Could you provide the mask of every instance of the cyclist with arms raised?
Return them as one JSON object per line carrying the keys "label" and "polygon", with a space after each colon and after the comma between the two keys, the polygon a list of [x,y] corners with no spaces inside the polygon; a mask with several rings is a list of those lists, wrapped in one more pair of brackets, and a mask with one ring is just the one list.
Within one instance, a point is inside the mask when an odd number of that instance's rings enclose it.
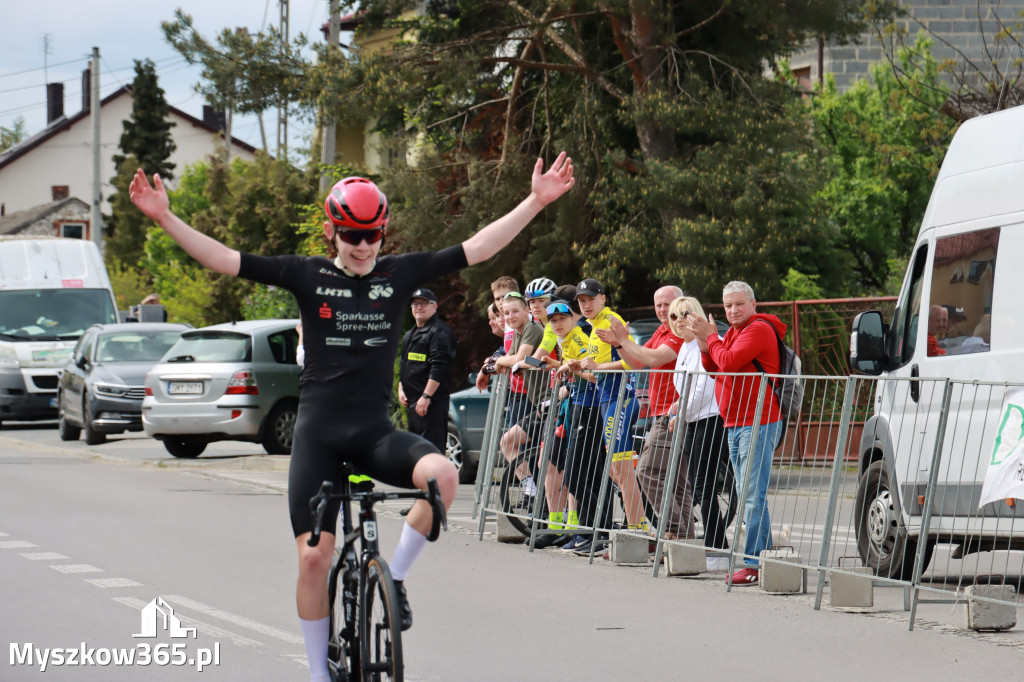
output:
{"label": "cyclist with arms raised", "polygon": [[[279,256],[267,257],[241,253],[193,229],[170,211],[166,192],[158,174],[152,186],[140,168],[130,187],[131,200],[145,215],[159,224],[183,249],[204,266],[217,272],[287,289],[295,295],[301,312],[306,358],[289,473],[289,507],[299,555],[297,605],[313,681],[328,680],[329,607],[326,586],[332,556],[338,503],[326,514],[324,532],[331,535],[314,547],[306,545],[313,525],[308,503],[324,480],[339,482],[339,461],[349,461],[359,471],[391,485],[426,490],[428,478],[437,479],[446,509],[453,501],[458,486],[456,468],[424,438],[392,428],[387,410],[403,313],[413,291],[440,276],[489,259],[502,249],[546,206],[574,186],[572,161],[562,152],[546,173],[539,158],[533,171],[530,195],[510,212],[478,231],[463,243],[436,252],[378,256],[389,218],[388,201],[372,181],[349,177],[335,185],[327,199],[324,236],[338,253],[334,261],[321,257]],[[402,580],[425,545],[433,514],[428,503],[419,500],[409,513],[390,568],[399,589],[403,630],[413,623]]]}

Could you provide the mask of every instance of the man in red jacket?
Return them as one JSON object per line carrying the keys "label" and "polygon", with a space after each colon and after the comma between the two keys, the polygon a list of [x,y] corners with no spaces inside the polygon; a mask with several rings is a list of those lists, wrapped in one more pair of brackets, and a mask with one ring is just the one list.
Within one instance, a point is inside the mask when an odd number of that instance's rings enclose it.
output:
{"label": "man in red jacket", "polygon": [[[779,405],[769,381],[765,387],[760,421],[754,422],[763,378],[756,376],[718,376],[715,381],[715,394],[726,427],[731,459],[737,484],[741,485],[748,460],[753,460],[745,505],[746,536],[744,550],[746,566],[730,576],[733,585],[757,585],[759,575],[759,554],[773,545],[766,498],[770,480],[772,460],[783,426]],[[692,315],[685,318],[701,349],[703,366],[708,372],[778,374],[781,366],[777,337],[784,336],[787,326],[774,315],[756,313],[756,302],[752,288],[744,282],[732,281],[723,288],[723,298],[726,317],[731,326],[723,340],[719,338],[712,318],[701,320]],[[751,453],[750,445],[757,423],[756,444]]]}

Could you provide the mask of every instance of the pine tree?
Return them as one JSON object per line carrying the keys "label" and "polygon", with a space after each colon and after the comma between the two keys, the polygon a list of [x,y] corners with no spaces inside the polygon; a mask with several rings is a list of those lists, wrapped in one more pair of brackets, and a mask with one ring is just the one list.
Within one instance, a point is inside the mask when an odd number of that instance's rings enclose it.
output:
{"label": "pine tree", "polygon": [[173,179],[174,165],[169,160],[176,147],[170,131],[175,124],[169,120],[169,108],[163,90],[159,87],[154,62],[135,60],[136,76],[131,86],[133,105],[131,117],[123,122],[123,132],[119,143],[120,153],[112,157],[118,174],[111,180],[117,192],[110,197],[112,215],[106,223],[105,255],[108,262],[119,261],[127,266],[137,263],[143,258],[146,219],[130,202],[128,187],[136,169],[141,168],[149,175],[157,173],[166,181]]}

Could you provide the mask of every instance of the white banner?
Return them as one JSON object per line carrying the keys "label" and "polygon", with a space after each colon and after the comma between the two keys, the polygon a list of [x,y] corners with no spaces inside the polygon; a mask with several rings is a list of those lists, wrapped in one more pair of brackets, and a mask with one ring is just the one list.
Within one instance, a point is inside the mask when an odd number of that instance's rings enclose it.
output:
{"label": "white banner", "polygon": [[992,455],[983,485],[979,507],[1009,498],[1024,499],[1024,389],[1018,388],[1007,392],[1002,407]]}

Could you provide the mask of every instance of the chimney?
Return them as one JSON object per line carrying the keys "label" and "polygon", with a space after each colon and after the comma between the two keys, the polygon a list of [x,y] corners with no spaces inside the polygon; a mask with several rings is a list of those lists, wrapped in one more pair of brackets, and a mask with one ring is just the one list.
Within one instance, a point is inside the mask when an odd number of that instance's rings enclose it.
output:
{"label": "chimney", "polygon": [[51,124],[58,119],[64,116],[64,84],[59,82],[57,83],[51,83],[47,84],[47,125]]}
{"label": "chimney", "polygon": [[81,109],[84,114],[91,111],[91,96],[92,92],[91,83],[91,68],[83,69],[82,76],[82,105]]}
{"label": "chimney", "polygon": [[221,133],[226,129],[226,114],[222,111],[216,111],[211,105],[203,105],[203,123]]}

